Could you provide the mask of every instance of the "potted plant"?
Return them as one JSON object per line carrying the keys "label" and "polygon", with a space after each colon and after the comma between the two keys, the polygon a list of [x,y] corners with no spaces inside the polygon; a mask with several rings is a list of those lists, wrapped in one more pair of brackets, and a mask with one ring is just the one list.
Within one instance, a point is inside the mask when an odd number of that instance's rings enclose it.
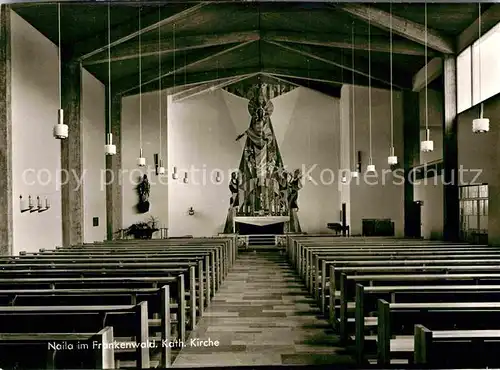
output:
{"label": "potted plant", "polygon": [[131,237],[135,239],[152,239],[153,232],[159,231],[158,226],[158,220],[151,216],[149,220],[145,222],[137,222],[125,229],[121,229],[117,232],[123,235],[123,237]]}

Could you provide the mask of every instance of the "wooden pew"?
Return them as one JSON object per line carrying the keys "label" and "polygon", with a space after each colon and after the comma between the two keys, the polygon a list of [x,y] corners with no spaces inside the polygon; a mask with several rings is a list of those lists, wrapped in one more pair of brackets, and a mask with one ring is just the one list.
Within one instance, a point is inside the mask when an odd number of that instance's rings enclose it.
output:
{"label": "wooden pew", "polygon": [[309,254],[304,263],[302,270],[302,276],[306,284],[312,294],[316,282],[319,282],[320,272],[320,260],[325,259],[345,259],[350,258],[354,260],[372,258],[377,259],[386,259],[407,258],[449,259],[450,257],[466,259],[475,258],[500,258],[500,250],[493,250],[491,247],[484,250],[461,250],[449,249],[443,250],[435,248],[418,247],[411,250],[407,248],[393,247],[386,247],[382,250],[348,251],[333,252],[329,251],[312,251],[315,255]]}
{"label": "wooden pew", "polygon": [[[496,265],[455,265],[452,264],[448,265],[439,265],[387,266],[351,267],[337,267],[331,266],[331,273],[333,277],[330,284],[330,288],[335,291],[339,285],[337,283],[341,278],[341,274],[358,275],[376,275],[399,274],[403,275],[408,274],[444,274],[453,273],[457,274],[474,273],[500,273],[500,266]],[[344,327],[347,322],[347,311],[346,307],[350,304],[350,291],[346,291],[344,297],[341,290],[340,295],[340,311],[337,315],[337,301],[332,294],[331,306],[329,306],[330,319],[333,323],[336,318],[340,318],[341,323],[340,327]]]}
{"label": "wooden pew", "polygon": [[[111,288],[104,289],[100,288],[90,289],[6,289],[0,290],[0,306],[80,306],[87,305],[96,306],[119,305],[135,305],[138,301],[147,302],[149,319],[148,324],[149,328],[157,331],[163,340],[175,340],[184,341],[186,323],[185,314],[180,310],[185,306],[181,303],[172,303],[172,298],[181,285],[180,278],[178,284],[174,283],[160,288]],[[172,362],[172,355],[169,347],[161,347],[160,363],[162,367],[169,367]],[[171,335],[171,328],[175,325],[177,332],[177,338]],[[177,313],[176,321],[171,319],[171,313]],[[180,338],[184,335],[184,339]]]}
{"label": "wooden pew", "polygon": [[26,263],[33,264],[41,261],[62,262],[78,262],[84,260],[88,263],[99,263],[118,260],[131,262],[140,260],[144,260],[148,262],[165,262],[179,260],[195,260],[209,253],[210,262],[205,262],[206,279],[212,281],[211,291],[214,293],[222,282],[222,264],[216,254],[202,249],[198,251],[191,250],[186,252],[175,249],[171,249],[167,251],[160,250],[156,251],[145,251],[139,252],[135,251],[121,252],[118,254],[111,254],[95,253],[90,251],[73,254],[60,254],[58,253],[50,254],[46,252],[29,254],[12,257],[0,257],[0,262],[8,263],[14,261],[18,263]]}
{"label": "wooden pew", "polygon": [[[5,369],[12,368],[50,369],[55,368],[60,368],[64,369],[75,368],[115,369],[114,344],[113,328],[108,326],[96,333],[0,333],[0,367]],[[65,353],[61,357],[60,352],[70,352],[69,356]],[[41,354],[41,358],[37,358],[35,354]]]}
{"label": "wooden pew", "polygon": [[[378,322],[376,315],[378,308],[378,300],[383,299],[392,303],[425,302],[481,302],[486,300],[500,302],[500,285],[436,285],[382,286],[370,287],[357,284],[356,288],[355,309],[355,333],[356,355],[358,362],[362,361],[365,354],[365,337],[367,328],[372,331],[376,330]],[[341,334],[341,340],[346,341],[352,332],[345,316],[343,316],[345,332]]]}
{"label": "wooden pew", "polygon": [[[400,266],[442,266],[446,263],[446,266],[477,266],[480,270],[484,266],[491,266],[500,265],[500,258],[496,259],[476,259],[449,259],[445,261],[442,259],[402,259],[380,260],[358,260],[350,261],[322,260],[321,273],[320,285],[315,289],[318,289],[320,296],[319,304],[325,314],[328,313],[326,304],[330,297],[333,287],[339,288],[341,273],[345,273],[348,275],[356,274],[360,272],[365,274],[379,269],[383,266],[387,267],[385,271],[391,271],[393,268],[397,270]],[[333,277],[334,281],[330,282]],[[332,296],[333,300],[336,297]]]}
{"label": "wooden pew", "polygon": [[[207,286],[207,294],[205,300],[205,291],[201,261],[198,264],[177,262],[173,263],[157,264],[162,268],[155,268],[150,265],[137,263],[131,269],[128,263],[116,264],[112,263],[92,264],[52,264],[54,265],[43,264],[34,269],[32,265],[27,265],[23,264],[17,265],[10,264],[6,266],[0,265],[0,278],[45,277],[43,278],[58,277],[106,277],[131,276],[135,277],[176,276],[183,273],[187,278],[185,285],[190,304],[189,307],[191,317],[194,323],[197,317],[202,317],[204,310],[204,306],[209,304],[210,290],[209,284]],[[169,267],[175,265],[180,266],[177,268]]]}
{"label": "wooden pew", "polygon": [[377,352],[378,365],[389,365],[392,359],[405,359],[410,360],[413,356],[413,340],[412,336],[415,324],[419,324],[439,330],[457,329],[461,330],[492,329],[500,329],[500,302],[471,302],[449,303],[436,302],[428,303],[389,303],[384,300],[379,300],[378,311]]}
{"label": "wooden pew", "polygon": [[[487,285],[500,285],[500,273],[483,273],[459,274],[455,273],[439,274],[431,274],[409,273],[407,274],[393,274],[371,275],[350,275],[342,274],[340,292],[340,317],[347,317],[348,303],[355,299],[356,284],[375,286],[383,286],[398,285],[402,286],[423,285]],[[345,321],[340,321],[339,328],[342,334],[346,332]]]}
{"label": "wooden pew", "polygon": [[354,258],[360,258],[364,256],[368,256],[389,257],[393,255],[406,255],[423,256],[427,255],[431,252],[436,255],[446,256],[447,255],[462,255],[466,256],[474,254],[477,255],[488,255],[487,259],[492,255],[500,256],[500,251],[488,247],[479,249],[470,248],[462,249],[451,247],[442,248],[438,247],[413,246],[410,250],[407,246],[396,245],[376,248],[368,248],[352,250],[333,250],[327,247],[319,248],[309,248],[305,250],[305,257],[300,259],[298,270],[299,274],[305,281],[309,288],[314,272],[319,270],[320,263],[314,259],[322,257],[326,259],[351,257]]}
{"label": "wooden pew", "polygon": [[483,368],[500,367],[500,358],[498,354],[500,350],[500,330],[430,330],[423,325],[415,324],[414,341],[414,364],[421,368]]}
{"label": "wooden pew", "polygon": [[59,333],[91,331],[99,331],[104,321],[105,326],[113,326],[114,337],[136,337],[132,342],[127,342],[134,351],[136,367],[143,369],[150,369],[148,326],[148,310],[146,302],[142,302],[137,305],[113,306],[30,306],[0,307],[0,325],[3,334],[8,333],[17,333],[50,332]]}

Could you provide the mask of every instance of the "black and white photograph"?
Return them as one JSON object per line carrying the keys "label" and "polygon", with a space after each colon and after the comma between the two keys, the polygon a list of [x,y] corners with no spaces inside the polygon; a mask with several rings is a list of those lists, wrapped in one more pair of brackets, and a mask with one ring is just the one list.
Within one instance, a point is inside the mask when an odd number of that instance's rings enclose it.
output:
{"label": "black and white photograph", "polygon": [[33,0],[0,0],[0,370],[77,369],[152,369],[183,368],[240,370],[279,369],[500,369],[500,128],[500,1],[353,1]]}

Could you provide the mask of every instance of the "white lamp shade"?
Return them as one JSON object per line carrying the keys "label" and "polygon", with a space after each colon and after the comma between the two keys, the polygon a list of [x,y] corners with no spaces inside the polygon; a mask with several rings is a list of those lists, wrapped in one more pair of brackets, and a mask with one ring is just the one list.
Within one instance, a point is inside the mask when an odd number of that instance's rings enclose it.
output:
{"label": "white lamp shade", "polygon": [[396,165],[398,163],[398,159],[397,156],[389,156],[388,159],[388,164],[391,165]]}
{"label": "white lamp shade", "polygon": [[105,154],[108,155],[115,155],[116,153],[116,145],[112,144],[106,144],[105,147]]}
{"label": "white lamp shade", "polygon": [[65,139],[68,137],[69,131],[68,126],[64,124],[56,124],[53,129],[53,134],[56,139]]}
{"label": "white lamp shade", "polygon": [[165,167],[161,166],[159,167],[158,168],[158,175],[162,175],[165,174]]}
{"label": "white lamp shade", "polygon": [[359,172],[357,171],[351,171],[351,177],[354,178],[358,178],[359,176]]}
{"label": "white lamp shade", "polygon": [[376,170],[375,166],[376,165],[370,164],[368,165],[367,166],[367,172],[375,172]]}
{"label": "white lamp shade", "polygon": [[346,176],[342,176],[341,181],[342,183],[346,183],[347,181],[347,177]]}
{"label": "white lamp shade", "polygon": [[421,141],[421,151],[424,152],[432,152],[434,149],[434,144],[432,140],[424,140],[426,141]]}
{"label": "white lamp shade", "polygon": [[146,164],[146,159],[144,157],[140,157],[137,159],[137,163],[139,167],[144,167]]}
{"label": "white lamp shade", "polygon": [[474,133],[481,133],[488,132],[489,130],[490,120],[487,118],[477,118],[472,121],[472,129]]}

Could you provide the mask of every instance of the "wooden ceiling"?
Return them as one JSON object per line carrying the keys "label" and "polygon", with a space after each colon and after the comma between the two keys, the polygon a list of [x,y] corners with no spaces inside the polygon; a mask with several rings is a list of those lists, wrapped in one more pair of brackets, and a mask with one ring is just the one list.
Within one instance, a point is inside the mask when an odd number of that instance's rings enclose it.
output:
{"label": "wooden ceiling", "polygon": [[[175,93],[202,87],[227,86],[256,75],[278,78],[293,84],[308,87],[338,97],[342,83],[369,84],[370,78],[372,87],[390,88],[392,82],[394,89],[412,89],[414,76],[425,64],[425,4],[410,4],[298,2],[212,2],[145,3],[112,3],[110,7],[111,57],[112,91],[125,95],[137,94],[139,90],[139,64],[142,65],[142,93],[168,88]],[[74,3],[61,4],[61,20],[63,53],[68,60],[81,62],[86,69],[104,83],[108,82],[108,3]],[[466,40],[474,38],[474,23],[478,17],[478,4],[433,3],[427,5],[428,24],[427,43],[428,60],[447,54],[457,54]],[[56,44],[58,39],[57,5],[53,3],[15,4],[12,9]],[[482,4],[484,32],[500,21],[500,5]],[[393,34],[393,68],[391,77],[390,60],[390,34],[389,29],[391,14]],[[440,79],[436,79],[431,87],[440,89]],[[353,48],[352,39],[353,29],[355,35]]]}

